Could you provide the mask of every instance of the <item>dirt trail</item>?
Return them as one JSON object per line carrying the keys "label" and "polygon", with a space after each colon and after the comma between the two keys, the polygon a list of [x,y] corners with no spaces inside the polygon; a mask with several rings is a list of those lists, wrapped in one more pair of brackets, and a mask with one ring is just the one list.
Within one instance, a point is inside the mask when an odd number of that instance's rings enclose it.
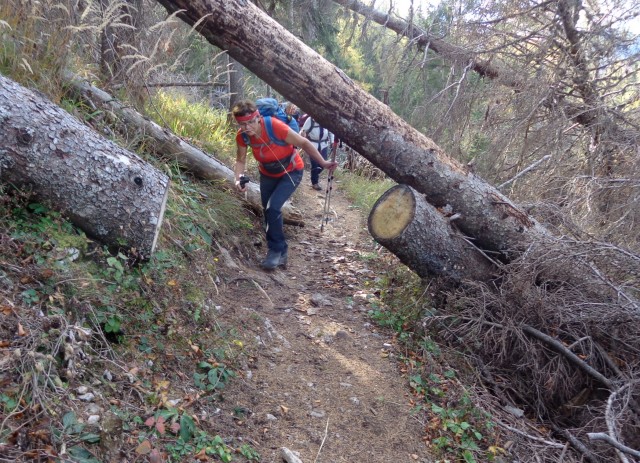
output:
{"label": "dirt trail", "polygon": [[302,463],[371,462],[429,462],[428,452],[422,440],[424,425],[421,417],[411,414],[406,377],[399,370],[401,364],[395,361],[395,346],[390,333],[383,333],[370,323],[366,312],[372,308],[367,301],[368,283],[376,277],[374,270],[368,267],[366,256],[375,250],[363,219],[344,196],[338,183],[334,187],[331,197],[331,219],[321,235],[320,226],[325,194],[310,189],[307,176],[293,198],[293,205],[306,213],[305,228],[287,227],[290,248],[288,269],[265,273],[256,268],[242,268],[238,278],[228,284],[222,296],[231,302],[221,315],[225,321],[245,327],[244,337],[258,344],[255,354],[244,367],[243,376],[230,384],[218,415],[218,425],[234,427],[236,436],[241,436],[260,452],[262,462],[282,462],[281,447],[298,453]]}

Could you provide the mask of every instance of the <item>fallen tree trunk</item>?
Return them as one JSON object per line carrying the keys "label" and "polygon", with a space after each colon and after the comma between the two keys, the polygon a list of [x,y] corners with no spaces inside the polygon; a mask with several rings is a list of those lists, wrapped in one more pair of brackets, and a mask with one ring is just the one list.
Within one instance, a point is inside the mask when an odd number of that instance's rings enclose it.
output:
{"label": "fallen tree trunk", "polygon": [[3,183],[30,188],[40,200],[45,201],[68,216],[71,221],[89,235],[109,245],[133,247],[145,259],[153,253],[161,226],[169,187],[168,177],[135,155],[103,137],[45,98],[0,75],[0,179]]}
{"label": "fallen tree trunk", "polygon": [[443,277],[457,284],[466,279],[485,281],[491,277],[497,269],[493,267],[488,258],[482,254],[469,243],[468,239],[454,229],[452,223],[456,217],[447,217],[425,201],[422,195],[405,185],[397,185],[383,194],[374,205],[368,219],[368,228],[374,239],[392,252],[406,265],[422,277],[435,276]]}
{"label": "fallen tree trunk", "polygon": [[171,13],[175,13],[188,24],[197,26],[197,30],[211,43],[228,51],[230,55],[283,95],[309,113],[322,125],[330,130],[397,182],[415,188],[433,207],[448,207],[460,217],[456,223],[462,233],[471,238],[478,247],[484,250],[502,252],[508,260],[510,250],[523,250],[533,241],[548,234],[543,227],[501,193],[445,154],[435,143],[394,114],[388,107],[363,90],[339,69],[324,59],[251,3],[243,0],[204,0],[196,3],[185,0],[157,0]]}
{"label": "fallen tree trunk", "polygon": [[[66,77],[77,95],[86,101],[103,109],[114,113],[126,124],[128,129],[144,138],[150,145],[153,151],[162,157],[175,161],[179,164],[181,168],[201,179],[223,181],[231,188],[235,189],[234,171],[211,156],[186,142],[168,130],[149,120],[133,109],[121,103],[108,93],[72,75]],[[251,208],[258,212],[262,211],[259,187],[254,183],[248,183],[247,188],[247,195],[243,197]],[[303,215],[288,203],[283,208],[283,216],[285,223],[297,225],[304,225]]]}

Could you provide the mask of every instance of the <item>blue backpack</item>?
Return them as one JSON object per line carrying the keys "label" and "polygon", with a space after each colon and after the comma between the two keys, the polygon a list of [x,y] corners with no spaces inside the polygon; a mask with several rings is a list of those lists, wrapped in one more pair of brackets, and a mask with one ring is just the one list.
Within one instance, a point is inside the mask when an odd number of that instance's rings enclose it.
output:
{"label": "blue backpack", "polygon": [[[294,131],[298,133],[300,129],[296,120],[292,117],[287,115],[282,108],[274,98],[262,98],[255,101],[259,112],[264,119],[268,137],[272,141],[276,144],[282,146],[289,145],[284,141],[278,139],[273,132],[271,117],[275,117],[285,123]],[[249,146],[249,136],[243,133],[242,136],[245,143]]]}

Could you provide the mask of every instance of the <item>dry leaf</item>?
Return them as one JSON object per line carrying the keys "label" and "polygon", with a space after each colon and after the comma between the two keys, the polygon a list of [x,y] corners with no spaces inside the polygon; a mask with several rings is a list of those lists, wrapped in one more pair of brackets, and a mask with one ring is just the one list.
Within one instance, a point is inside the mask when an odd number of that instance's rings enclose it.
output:
{"label": "dry leaf", "polygon": [[195,458],[200,461],[208,461],[209,459],[209,458],[206,454],[206,448],[203,448],[202,450],[195,455]]}
{"label": "dry leaf", "polygon": [[45,278],[49,278],[53,276],[54,272],[50,269],[43,269],[41,273],[41,276]]}
{"label": "dry leaf", "polygon": [[173,280],[173,279],[169,281],[168,280],[167,285],[173,287],[177,285],[177,284],[176,280]]}
{"label": "dry leaf", "polygon": [[156,386],[155,387],[156,391],[164,390],[168,389],[170,385],[170,381],[166,380],[160,380],[156,382]]}
{"label": "dry leaf", "polygon": [[139,444],[135,451],[137,454],[142,455],[146,455],[150,453],[152,449],[151,444],[149,440],[144,440],[143,442]]}
{"label": "dry leaf", "polygon": [[160,416],[157,421],[155,427],[159,434],[162,436],[166,433],[166,430],[164,422],[165,422],[165,418],[161,416]]}
{"label": "dry leaf", "polygon": [[18,325],[18,335],[21,337],[23,337],[27,335],[27,332],[26,332],[20,322]]}
{"label": "dry leaf", "polygon": [[149,462],[152,463],[161,463],[165,460],[164,459],[161,453],[158,449],[153,449],[150,454],[149,457]]}
{"label": "dry leaf", "polygon": [[280,407],[282,411],[283,414],[287,414],[289,410],[289,408],[283,405],[280,405]]}

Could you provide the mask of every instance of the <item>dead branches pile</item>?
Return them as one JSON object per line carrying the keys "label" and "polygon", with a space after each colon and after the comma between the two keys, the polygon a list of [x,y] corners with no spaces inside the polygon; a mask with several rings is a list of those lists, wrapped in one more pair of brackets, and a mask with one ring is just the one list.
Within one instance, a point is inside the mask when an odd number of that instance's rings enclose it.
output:
{"label": "dead branches pile", "polygon": [[[564,439],[586,461],[631,462],[640,447],[640,310],[637,279],[640,274],[640,257],[622,249],[601,243],[559,241],[554,245],[547,243],[529,251],[507,267],[494,288],[474,282],[448,296],[446,314],[436,314],[425,319],[426,326],[471,355],[481,367],[485,384],[500,398],[503,406],[524,409],[526,416],[549,424],[554,437]],[[558,448],[552,446],[548,449],[557,455]],[[575,265],[576,261],[584,263],[580,269]]]}

